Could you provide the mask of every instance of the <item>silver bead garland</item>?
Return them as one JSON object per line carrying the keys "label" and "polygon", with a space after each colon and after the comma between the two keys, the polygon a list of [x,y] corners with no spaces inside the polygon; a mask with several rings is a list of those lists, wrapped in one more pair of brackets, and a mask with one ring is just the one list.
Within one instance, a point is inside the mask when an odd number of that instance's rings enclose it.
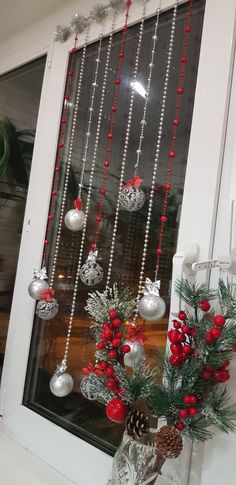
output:
{"label": "silver bead garland", "polygon": [[[135,325],[138,315],[138,306],[141,296],[143,289],[143,285],[145,266],[146,262],[147,250],[149,238],[150,228],[155,190],[155,186],[157,174],[159,166],[159,159],[163,133],[163,125],[165,116],[166,108],[166,101],[168,89],[170,73],[171,64],[172,60],[173,48],[175,34],[177,13],[178,0],[176,0],[175,5],[173,11],[169,44],[167,58],[166,70],[165,74],[164,85],[161,104],[161,111],[158,129],[156,147],[153,170],[150,194],[149,199],[149,203],[147,220],[145,232],[143,252],[140,271],[138,290],[136,299],[137,303],[133,322]],[[154,276],[157,277],[157,272]]]}
{"label": "silver bead garland", "polygon": [[129,143],[130,134],[132,119],[133,109],[135,94],[135,83],[137,76],[138,71],[140,54],[143,36],[144,22],[145,10],[146,2],[143,2],[143,17],[140,24],[139,35],[136,52],[136,56],[135,60],[133,73],[131,85],[131,91],[129,107],[124,146],[121,168],[120,179],[117,201],[115,213],[111,245],[106,284],[106,288],[109,288],[112,270],[114,256],[114,252],[117,232],[120,208],[120,204],[121,194],[123,188],[125,168],[126,164],[128,147]]}

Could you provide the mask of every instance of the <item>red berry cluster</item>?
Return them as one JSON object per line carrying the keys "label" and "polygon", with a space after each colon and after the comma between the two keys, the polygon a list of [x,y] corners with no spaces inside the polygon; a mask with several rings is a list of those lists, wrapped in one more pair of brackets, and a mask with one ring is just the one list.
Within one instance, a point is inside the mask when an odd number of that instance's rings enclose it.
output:
{"label": "red berry cluster", "polygon": [[227,368],[229,365],[229,360],[225,360],[222,365],[223,366],[217,367],[206,364],[204,366],[203,373],[202,371],[202,376],[204,379],[216,381],[216,383],[223,383],[230,379],[230,375],[229,371]]}
{"label": "red berry cluster", "polygon": [[182,365],[183,361],[187,360],[192,352],[192,337],[195,337],[197,332],[196,328],[192,328],[185,323],[187,316],[184,311],[180,311],[178,315],[179,320],[173,320],[173,329],[169,330],[168,337],[170,342],[170,349],[172,353],[171,358],[170,356],[169,362],[173,365],[178,366]]}
{"label": "red berry cluster", "polygon": [[[198,399],[195,395],[185,395],[183,398],[183,402],[185,406],[180,409],[179,408],[178,414],[181,419],[181,420],[185,420],[189,418],[197,416],[198,412],[198,408],[196,406]],[[179,431],[183,431],[185,427],[185,424],[181,421],[176,421],[175,426]]]}
{"label": "red berry cluster", "polygon": [[210,329],[210,330],[206,332],[204,338],[205,338],[205,342],[209,345],[211,345],[213,342],[221,337],[221,330],[225,323],[225,317],[221,315],[216,315],[213,319],[215,326]]}
{"label": "red berry cluster", "polygon": [[130,351],[130,348],[127,344],[121,347],[122,341],[122,332],[120,329],[122,323],[120,319],[117,314],[116,310],[110,310],[108,313],[108,320],[102,324],[102,330],[100,336],[100,340],[97,344],[97,348],[100,350],[106,350],[108,355],[109,359],[113,360],[117,360],[120,356],[121,353],[126,353]]}
{"label": "red berry cluster", "polygon": [[92,373],[96,375],[98,377],[106,377],[106,387],[110,390],[112,391],[115,396],[122,395],[123,395],[123,392],[121,388],[120,390],[119,384],[119,380],[115,373],[114,369],[113,369],[112,365],[110,365],[104,360],[102,360],[98,365],[97,363],[94,367],[92,364],[88,364],[88,366],[82,369],[84,370],[82,371],[84,375],[88,375]]}

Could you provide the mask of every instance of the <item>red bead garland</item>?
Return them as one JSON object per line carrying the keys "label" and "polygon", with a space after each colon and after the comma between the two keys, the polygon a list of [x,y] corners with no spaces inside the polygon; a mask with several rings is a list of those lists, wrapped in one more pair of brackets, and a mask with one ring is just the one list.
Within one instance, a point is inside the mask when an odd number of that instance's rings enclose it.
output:
{"label": "red bead garland", "polygon": [[51,228],[51,224],[53,220],[53,215],[55,207],[55,202],[59,180],[60,169],[62,157],[62,151],[64,146],[65,128],[67,122],[69,105],[68,101],[70,100],[71,96],[73,77],[73,70],[77,49],[78,37],[76,32],[74,39],[74,45],[71,51],[70,63],[69,65],[64,99],[63,110],[61,118],[61,122],[60,127],[58,144],[56,162],[52,186],[51,198],[48,219],[44,244],[43,260],[45,261],[47,258],[47,253],[49,244]]}
{"label": "red bead garland", "polygon": [[187,52],[188,54],[189,39],[189,35],[191,31],[190,23],[192,12],[192,4],[193,0],[189,0],[188,12],[184,29],[184,35],[182,51],[180,59],[181,63],[178,82],[177,93],[176,106],[174,118],[172,122],[172,128],[171,143],[168,155],[167,176],[167,180],[165,186],[165,192],[162,211],[161,222],[161,227],[160,229],[158,246],[156,250],[156,267],[158,271],[160,265],[160,261],[163,250],[162,246],[164,233],[166,225],[167,217],[166,218],[169,193],[169,191],[171,188],[171,184],[173,160],[175,159],[176,155],[175,149],[176,145],[177,133],[177,129],[180,124],[180,116],[182,97],[184,90],[185,69],[188,61]]}
{"label": "red bead garland", "polygon": [[104,198],[106,194],[106,188],[108,169],[110,165],[111,159],[111,152],[112,142],[114,134],[114,129],[116,117],[117,109],[118,109],[117,105],[119,94],[119,89],[121,82],[121,73],[123,60],[124,60],[126,40],[128,27],[129,10],[132,2],[131,0],[127,0],[126,5],[125,19],[125,23],[122,30],[121,42],[120,49],[118,55],[118,63],[116,73],[115,86],[113,95],[113,99],[111,111],[110,124],[107,135],[107,139],[105,160],[103,166],[102,184],[99,191],[100,195],[100,199],[98,205],[96,220],[96,225],[95,236],[93,244],[96,248],[100,233],[103,211],[103,206]]}

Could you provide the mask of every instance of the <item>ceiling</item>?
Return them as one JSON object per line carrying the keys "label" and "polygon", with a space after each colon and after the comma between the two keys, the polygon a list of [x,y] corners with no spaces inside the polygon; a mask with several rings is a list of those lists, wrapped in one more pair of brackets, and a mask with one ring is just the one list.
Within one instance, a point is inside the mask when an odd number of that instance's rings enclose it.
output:
{"label": "ceiling", "polygon": [[41,20],[50,15],[58,9],[71,3],[71,0],[9,0],[2,5],[3,0],[0,0],[0,4],[4,10],[4,15],[0,15],[0,42],[6,40],[7,37],[13,35],[14,33],[22,31],[27,28],[30,24]]}

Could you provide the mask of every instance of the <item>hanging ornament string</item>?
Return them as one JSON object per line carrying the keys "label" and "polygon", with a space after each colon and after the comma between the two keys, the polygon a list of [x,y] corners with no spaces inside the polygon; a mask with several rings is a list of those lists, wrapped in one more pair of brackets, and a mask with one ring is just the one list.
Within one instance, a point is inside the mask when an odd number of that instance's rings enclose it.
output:
{"label": "hanging ornament string", "polygon": [[98,77],[100,60],[101,54],[101,50],[103,37],[103,33],[101,32],[99,37],[100,37],[97,53],[97,56],[95,60],[95,70],[94,79],[92,85],[92,92],[89,109],[89,114],[87,127],[87,131],[85,135],[85,144],[83,156],[82,161],[82,165],[79,184],[78,185],[78,194],[77,198],[74,202],[74,209],[72,209],[66,214],[65,219],[65,224],[67,228],[73,231],[79,231],[83,229],[85,221],[85,215],[82,209],[82,193],[83,183],[89,145],[89,142],[91,134],[91,128],[93,117],[95,96],[98,85],[97,83]]}
{"label": "hanging ornament string", "polygon": [[164,85],[161,103],[161,110],[158,129],[156,147],[153,170],[149,201],[147,220],[146,224],[144,240],[144,244],[139,278],[138,289],[136,300],[137,303],[134,316],[133,323],[135,325],[137,320],[139,309],[139,303],[143,289],[145,267],[147,254],[147,250],[149,238],[154,196],[155,192],[155,188],[157,173],[159,166],[160,149],[161,147],[163,135],[163,125],[165,117],[166,109],[166,101],[169,83],[170,72],[172,59],[174,39],[175,35],[178,1],[176,1],[173,10],[169,44],[168,48],[166,69],[164,81]]}
{"label": "hanging ornament string", "polygon": [[165,186],[165,192],[162,210],[161,221],[161,227],[160,229],[158,246],[156,250],[156,264],[155,279],[157,279],[158,271],[159,271],[161,255],[163,254],[163,240],[164,232],[166,227],[167,215],[168,200],[169,192],[171,189],[171,184],[173,169],[173,161],[176,155],[176,150],[175,152],[177,137],[177,130],[180,123],[180,117],[184,88],[185,75],[186,67],[188,62],[188,58],[189,36],[191,32],[191,26],[192,6],[193,0],[189,0],[188,9],[184,30],[183,46],[180,59],[181,63],[179,73],[176,102],[175,115],[173,121],[171,140],[169,152],[167,171],[167,178]]}
{"label": "hanging ornament string", "polygon": [[125,53],[124,52],[126,44],[128,25],[129,12],[131,4],[131,0],[127,0],[126,5],[125,19],[125,23],[122,29],[121,43],[119,53],[118,55],[119,57],[116,73],[115,86],[113,96],[113,101],[111,111],[110,123],[109,128],[107,135],[106,154],[104,164],[102,179],[102,185],[100,189],[100,200],[98,204],[98,210],[96,218],[96,227],[94,241],[91,246],[91,252],[93,251],[96,258],[97,254],[96,249],[101,227],[103,208],[103,200],[106,194],[106,186],[108,171],[110,165],[111,159],[111,150],[113,137],[114,125],[115,127],[116,114],[118,107],[119,89],[121,82],[121,73],[123,61]]}
{"label": "hanging ornament string", "polygon": [[[112,45],[115,21],[115,16],[114,16],[111,33],[110,33],[107,50],[101,94],[100,101],[99,110],[93,155],[90,173],[89,185],[86,204],[84,225],[82,234],[77,267],[70,313],[64,354],[62,362],[58,366],[56,371],[51,381],[50,386],[52,393],[58,396],[67,395],[70,391],[70,385],[66,386],[62,378],[69,375],[66,373],[69,348],[75,310],[78,291],[78,285],[85,241],[86,232],[88,216],[89,212],[92,189],[94,172],[96,164],[97,154],[104,106],[105,97],[107,86],[108,75]],[[69,378],[66,378],[70,384]]]}
{"label": "hanging ornament string", "polygon": [[136,56],[135,60],[132,80],[131,85],[131,91],[129,107],[127,120],[127,124],[125,137],[123,154],[121,167],[120,180],[117,201],[115,213],[114,224],[112,233],[112,237],[110,255],[109,260],[107,277],[106,284],[106,288],[110,288],[109,287],[111,276],[114,257],[114,252],[119,219],[120,205],[121,193],[124,181],[124,176],[130,135],[131,126],[132,122],[133,109],[135,96],[135,84],[137,76],[138,71],[140,54],[141,50],[143,36],[144,24],[145,9],[146,3],[144,2],[143,12],[143,16],[140,25],[139,34],[136,52]]}

